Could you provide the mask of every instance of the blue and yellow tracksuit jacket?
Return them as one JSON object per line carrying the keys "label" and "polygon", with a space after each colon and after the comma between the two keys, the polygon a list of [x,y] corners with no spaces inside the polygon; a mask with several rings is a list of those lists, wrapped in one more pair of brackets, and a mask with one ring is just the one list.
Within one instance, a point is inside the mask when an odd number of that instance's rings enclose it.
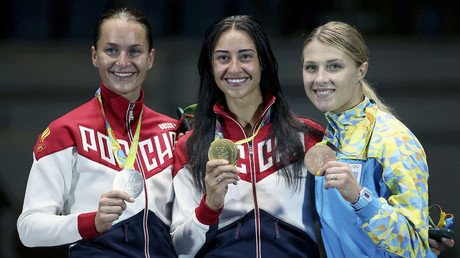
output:
{"label": "blue and yellow tracksuit jacket", "polygon": [[328,126],[323,140],[331,143],[339,150],[337,154],[338,160],[349,164],[360,185],[369,189],[373,196],[371,203],[356,212],[335,188],[324,189],[325,177],[316,177],[315,182],[316,206],[322,226],[321,232],[328,257],[425,257],[434,254],[429,251],[428,238],[428,169],[425,152],[417,139],[408,128],[392,115],[379,110],[373,100],[366,99],[354,108],[339,114],[327,113]]}

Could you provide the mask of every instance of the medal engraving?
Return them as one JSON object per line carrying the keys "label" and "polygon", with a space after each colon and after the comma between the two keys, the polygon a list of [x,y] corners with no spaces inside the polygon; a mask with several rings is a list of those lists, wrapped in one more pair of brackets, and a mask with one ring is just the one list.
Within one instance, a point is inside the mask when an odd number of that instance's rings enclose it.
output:
{"label": "medal engraving", "polygon": [[336,156],[334,151],[329,147],[325,145],[318,144],[309,149],[306,154],[304,159],[304,163],[306,167],[309,172],[316,176],[322,176],[322,175],[319,170],[325,163],[336,160]]}
{"label": "medal engraving", "polygon": [[113,182],[113,189],[123,191],[129,194],[134,198],[136,198],[142,193],[143,189],[143,178],[141,174],[137,171],[133,169],[124,169],[116,174],[116,175]]}
{"label": "medal engraving", "polygon": [[231,140],[225,139],[216,139],[216,140],[212,142],[208,151],[208,158],[209,160],[214,159],[224,159],[228,161],[229,163],[234,165],[237,163],[238,157],[238,150],[236,146]]}

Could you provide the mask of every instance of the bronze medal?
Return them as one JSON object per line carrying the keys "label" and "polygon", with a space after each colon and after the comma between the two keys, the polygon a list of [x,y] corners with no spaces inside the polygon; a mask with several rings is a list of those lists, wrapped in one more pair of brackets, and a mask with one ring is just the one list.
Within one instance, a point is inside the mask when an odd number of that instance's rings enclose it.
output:
{"label": "bronze medal", "polygon": [[306,154],[304,159],[304,163],[306,167],[309,172],[316,176],[322,176],[322,174],[320,174],[319,169],[325,164],[330,161],[332,161],[336,160],[336,156],[334,151],[328,146],[320,144],[317,144],[309,149]]}
{"label": "bronze medal", "polygon": [[137,170],[131,169],[125,169],[123,170],[118,172],[115,177],[113,183],[113,189],[123,191],[129,194],[134,198],[137,198],[142,192],[144,187],[144,181],[142,175]]}
{"label": "bronze medal", "polygon": [[238,157],[238,150],[236,146],[231,140],[225,139],[217,139],[212,142],[208,151],[208,158],[209,160],[214,159],[223,159],[227,160],[230,164],[234,165],[237,163]]}

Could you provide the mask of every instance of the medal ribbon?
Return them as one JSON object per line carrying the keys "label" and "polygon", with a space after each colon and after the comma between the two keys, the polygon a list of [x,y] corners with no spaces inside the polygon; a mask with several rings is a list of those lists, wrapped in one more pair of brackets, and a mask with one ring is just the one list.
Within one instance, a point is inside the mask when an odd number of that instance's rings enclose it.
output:
{"label": "medal ribbon", "polygon": [[140,114],[137,126],[133,140],[129,149],[128,158],[119,144],[113,131],[105,115],[101,95],[99,87],[95,94],[99,101],[101,109],[101,112],[105,121],[105,124],[112,148],[113,153],[115,157],[119,167],[123,169],[134,169],[134,163],[138,147],[139,139],[143,109]]}
{"label": "medal ribbon", "polygon": [[[239,145],[252,141],[258,133],[261,128],[265,125],[269,123],[271,114],[271,107],[265,114],[262,120],[257,129],[253,134],[253,135],[247,138],[235,142],[236,145]],[[222,126],[218,119],[216,119],[215,139],[220,139],[224,138]]]}

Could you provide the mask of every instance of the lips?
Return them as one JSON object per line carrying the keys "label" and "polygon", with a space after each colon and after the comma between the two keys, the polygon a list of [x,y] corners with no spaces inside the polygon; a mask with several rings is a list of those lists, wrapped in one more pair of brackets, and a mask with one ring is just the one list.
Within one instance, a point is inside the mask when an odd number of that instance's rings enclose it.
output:
{"label": "lips", "polygon": [[131,77],[134,73],[135,72],[110,72],[114,75],[119,79],[121,80],[125,80]]}
{"label": "lips", "polygon": [[124,77],[128,77],[134,74],[135,73],[128,73],[124,72],[126,73],[114,72],[112,73],[116,75],[115,76],[123,78]]}
{"label": "lips", "polygon": [[237,87],[242,85],[248,78],[247,77],[245,78],[226,78],[225,80],[228,84],[229,86],[233,87]]}
{"label": "lips", "polygon": [[336,91],[333,89],[315,89],[317,90],[312,90],[317,94],[315,95],[319,98],[325,98],[329,96]]}

